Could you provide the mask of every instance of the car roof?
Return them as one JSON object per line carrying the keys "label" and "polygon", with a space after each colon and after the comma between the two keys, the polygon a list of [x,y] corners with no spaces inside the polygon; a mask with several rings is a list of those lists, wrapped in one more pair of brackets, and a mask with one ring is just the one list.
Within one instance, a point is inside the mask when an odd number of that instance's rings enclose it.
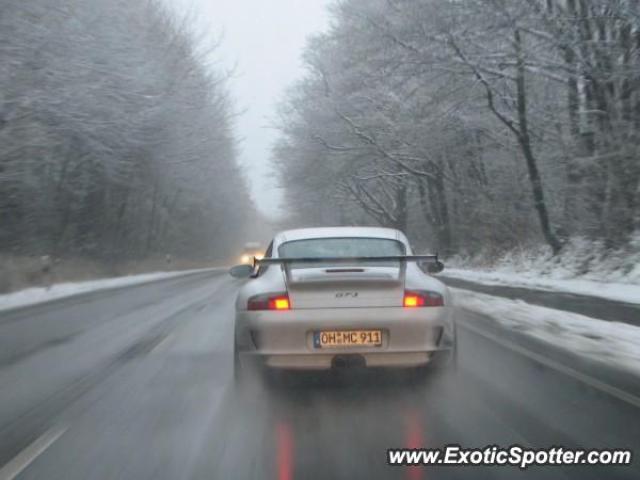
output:
{"label": "car roof", "polygon": [[353,237],[376,238],[384,238],[398,240],[407,243],[406,238],[403,233],[398,230],[389,228],[375,227],[345,226],[341,227],[329,227],[307,228],[288,230],[278,233],[275,238],[277,243],[282,243],[286,241],[317,238]]}

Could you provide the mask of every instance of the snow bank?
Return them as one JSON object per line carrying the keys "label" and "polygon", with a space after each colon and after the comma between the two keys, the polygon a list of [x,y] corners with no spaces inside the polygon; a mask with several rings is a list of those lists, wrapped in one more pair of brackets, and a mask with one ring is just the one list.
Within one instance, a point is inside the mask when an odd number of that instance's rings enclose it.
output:
{"label": "snow bank", "polygon": [[619,283],[605,283],[579,279],[557,279],[550,276],[548,277],[537,276],[533,273],[512,273],[496,271],[484,272],[472,270],[454,269],[447,268],[443,273],[444,276],[490,285],[496,285],[529,288],[533,289],[568,293],[598,297],[622,302],[640,304],[640,285]]}
{"label": "snow bank", "polygon": [[211,270],[216,269],[196,269],[192,270],[167,272],[158,272],[89,281],[64,283],[55,284],[50,287],[35,287],[26,289],[8,294],[0,295],[0,311],[20,307],[37,304],[61,298],[73,296],[84,293],[94,291],[140,284],[183,275],[196,272]]}
{"label": "snow bank", "polygon": [[459,254],[446,260],[447,267],[443,275],[487,284],[515,286],[587,295],[632,303],[640,303],[640,236],[636,236],[626,249],[615,251],[607,251],[601,243],[578,238],[571,239],[560,254],[554,257],[548,247],[525,248],[509,252],[497,258],[483,253],[477,253],[472,256]]}
{"label": "snow bank", "polygon": [[490,317],[500,324],[561,348],[609,365],[627,370],[640,375],[640,327],[616,322],[609,322],[572,313],[529,304],[519,300],[512,300],[460,289],[452,289],[456,306],[462,307]]}

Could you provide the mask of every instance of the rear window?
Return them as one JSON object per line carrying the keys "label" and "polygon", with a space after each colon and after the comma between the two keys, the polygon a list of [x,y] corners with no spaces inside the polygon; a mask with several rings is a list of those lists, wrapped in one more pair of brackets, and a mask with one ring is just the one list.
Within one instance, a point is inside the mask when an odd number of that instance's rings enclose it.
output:
{"label": "rear window", "polygon": [[321,238],[297,240],[283,243],[278,249],[279,257],[345,257],[368,256],[396,256],[405,254],[405,245],[399,241],[391,239],[354,237],[343,237],[339,238]]}

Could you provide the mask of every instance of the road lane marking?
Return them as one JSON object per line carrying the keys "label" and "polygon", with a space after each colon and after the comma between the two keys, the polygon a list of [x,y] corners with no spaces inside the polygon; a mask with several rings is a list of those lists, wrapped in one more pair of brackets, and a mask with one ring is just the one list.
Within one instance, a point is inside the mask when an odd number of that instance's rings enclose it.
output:
{"label": "road lane marking", "polygon": [[0,480],[12,480],[20,474],[24,470],[40,455],[68,430],[68,426],[58,426],[47,431],[23,450],[0,470]]}
{"label": "road lane marking", "polygon": [[557,362],[529,350],[508,340],[502,339],[490,333],[482,331],[482,330],[465,322],[458,322],[459,326],[472,331],[479,335],[495,342],[530,359],[569,376],[579,381],[633,406],[640,408],[640,398],[623,390]]}
{"label": "road lane marking", "polygon": [[151,349],[150,353],[155,353],[160,352],[163,350],[163,346],[166,346],[169,342],[169,341],[173,336],[173,332],[171,332],[163,339],[156,345]]}

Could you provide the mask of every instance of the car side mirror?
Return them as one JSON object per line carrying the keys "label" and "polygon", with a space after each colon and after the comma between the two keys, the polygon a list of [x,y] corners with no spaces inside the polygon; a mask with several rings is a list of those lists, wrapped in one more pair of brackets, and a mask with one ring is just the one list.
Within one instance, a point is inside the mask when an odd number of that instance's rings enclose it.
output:
{"label": "car side mirror", "polygon": [[444,265],[443,263],[439,261],[434,261],[436,262],[430,263],[428,264],[427,269],[428,273],[435,274],[442,272],[444,269]]}
{"label": "car side mirror", "polygon": [[232,277],[239,278],[249,278],[252,274],[254,269],[252,265],[246,264],[241,264],[232,267],[229,271],[229,273]]}

